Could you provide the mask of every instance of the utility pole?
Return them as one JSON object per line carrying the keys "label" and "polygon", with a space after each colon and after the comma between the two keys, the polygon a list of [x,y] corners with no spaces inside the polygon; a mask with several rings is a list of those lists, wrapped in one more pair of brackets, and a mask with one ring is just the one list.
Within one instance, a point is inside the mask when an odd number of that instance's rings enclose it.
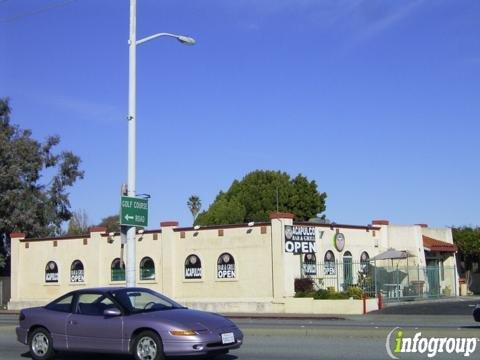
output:
{"label": "utility pole", "polygon": [[[129,79],[128,112],[128,181],[127,185],[128,191],[128,196],[132,197],[136,197],[136,0],[130,0],[130,25],[129,48]],[[135,242],[136,226],[129,226],[127,229],[127,252],[126,275],[126,287],[136,287],[136,268],[135,263],[136,255]]]}
{"label": "utility pole", "polygon": [[[127,186],[129,198],[135,198],[133,201],[139,202],[136,192],[136,47],[149,41],[161,37],[169,37],[174,38],[184,45],[195,45],[195,39],[187,36],[168,33],[158,33],[142,38],[137,41],[136,34],[136,16],[137,0],[130,0],[130,25],[129,48],[129,76],[128,99],[128,177]],[[136,287],[136,244],[135,240],[136,232],[136,226],[121,217],[120,224],[125,225],[126,229],[127,256],[126,269],[126,287]],[[147,218],[144,222],[134,223],[138,226],[147,226]],[[130,221],[136,217],[130,215]],[[148,218],[148,214],[144,217]]]}

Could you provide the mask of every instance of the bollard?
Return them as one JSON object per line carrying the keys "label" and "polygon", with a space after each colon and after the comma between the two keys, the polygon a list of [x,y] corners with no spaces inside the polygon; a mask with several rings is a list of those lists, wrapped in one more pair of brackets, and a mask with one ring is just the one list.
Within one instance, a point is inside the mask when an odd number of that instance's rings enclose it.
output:
{"label": "bollard", "polygon": [[378,292],[378,308],[380,311],[383,307],[383,302],[382,293],[380,292]]}

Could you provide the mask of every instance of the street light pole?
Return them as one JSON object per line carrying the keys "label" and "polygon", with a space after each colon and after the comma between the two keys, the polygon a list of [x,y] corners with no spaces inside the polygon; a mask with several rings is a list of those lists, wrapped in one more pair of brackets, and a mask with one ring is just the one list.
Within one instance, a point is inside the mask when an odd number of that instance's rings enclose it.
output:
{"label": "street light pole", "polygon": [[[176,38],[181,43],[187,45],[194,45],[196,41],[192,38],[187,36],[168,33],[158,33],[141,39],[137,41],[136,36],[136,0],[130,0],[130,25],[129,48],[129,90],[128,103],[128,178],[127,185],[129,197],[136,197],[136,46],[146,42],[163,36]],[[135,240],[136,230],[136,226],[127,226],[126,242],[127,246],[126,271],[126,287],[136,287],[136,245]]]}
{"label": "street light pole", "polygon": [[[128,179],[127,184],[128,192],[128,196],[135,197],[136,193],[136,0],[130,0],[130,25],[129,48],[129,86],[128,109]],[[126,287],[134,287],[136,284],[136,268],[135,264],[136,250],[135,238],[136,230],[136,226],[130,226],[127,230],[127,244]]]}

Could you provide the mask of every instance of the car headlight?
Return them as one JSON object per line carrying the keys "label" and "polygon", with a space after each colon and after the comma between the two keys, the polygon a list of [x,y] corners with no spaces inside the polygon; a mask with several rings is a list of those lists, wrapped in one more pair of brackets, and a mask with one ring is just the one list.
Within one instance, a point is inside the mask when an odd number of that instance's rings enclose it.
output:
{"label": "car headlight", "polygon": [[170,333],[171,335],[176,336],[194,336],[199,334],[196,331],[192,330],[171,330]]}

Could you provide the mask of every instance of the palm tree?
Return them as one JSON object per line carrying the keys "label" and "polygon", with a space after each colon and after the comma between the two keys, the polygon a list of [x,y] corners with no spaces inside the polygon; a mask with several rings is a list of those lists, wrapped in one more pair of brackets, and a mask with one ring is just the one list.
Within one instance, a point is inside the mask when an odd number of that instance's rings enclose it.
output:
{"label": "palm tree", "polygon": [[200,211],[201,207],[201,201],[199,197],[195,195],[193,195],[188,199],[187,204],[192,214],[194,222],[197,216]]}

